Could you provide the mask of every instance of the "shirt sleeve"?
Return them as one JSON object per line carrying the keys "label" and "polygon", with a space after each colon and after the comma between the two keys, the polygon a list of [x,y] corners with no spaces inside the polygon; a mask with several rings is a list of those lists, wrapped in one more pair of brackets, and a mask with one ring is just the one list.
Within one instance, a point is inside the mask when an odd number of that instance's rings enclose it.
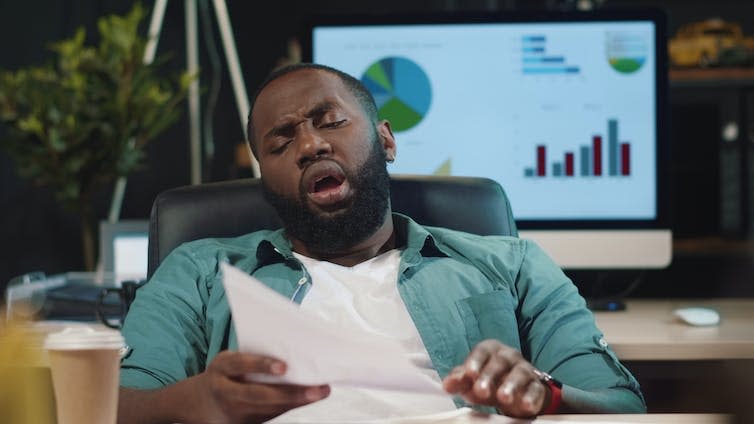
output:
{"label": "shirt sleeve", "polygon": [[124,323],[122,331],[128,350],[121,362],[120,385],[124,387],[140,389],[156,389],[176,382],[203,371],[206,359],[207,341],[204,333],[203,292],[204,272],[187,247],[184,245],[171,253],[164,261],[147,284],[137,290],[137,294]]}
{"label": "shirt sleeve", "polygon": [[565,384],[564,394],[570,392],[577,398],[581,412],[644,412],[646,408],[638,383],[628,370],[620,363],[595,323],[594,318],[575,286],[556,264],[533,242],[527,241],[516,284],[519,300],[519,328],[524,356],[529,358],[534,366],[549,373]]}

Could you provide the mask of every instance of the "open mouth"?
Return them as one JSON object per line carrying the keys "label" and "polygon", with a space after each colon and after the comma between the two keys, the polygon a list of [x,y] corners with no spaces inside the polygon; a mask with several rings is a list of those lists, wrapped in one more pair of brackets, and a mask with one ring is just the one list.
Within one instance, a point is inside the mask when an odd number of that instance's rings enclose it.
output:
{"label": "open mouth", "polygon": [[330,161],[323,161],[313,165],[305,172],[304,181],[308,198],[315,204],[324,209],[331,209],[340,205],[349,195],[351,191],[349,183],[343,171],[337,163]]}
{"label": "open mouth", "polygon": [[342,175],[325,175],[316,179],[313,184],[309,191],[311,193],[319,193],[327,191],[336,189],[343,184],[344,179]]}

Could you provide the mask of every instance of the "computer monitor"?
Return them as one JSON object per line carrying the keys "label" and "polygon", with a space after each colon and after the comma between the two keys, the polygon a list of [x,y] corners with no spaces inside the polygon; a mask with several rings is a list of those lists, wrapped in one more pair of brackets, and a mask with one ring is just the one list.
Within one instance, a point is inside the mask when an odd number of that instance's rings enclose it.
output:
{"label": "computer monitor", "polygon": [[115,222],[101,221],[100,226],[100,259],[102,263],[102,268],[105,273],[112,276],[116,285],[125,280],[138,280],[145,279],[147,274],[149,220],[122,220]]}
{"label": "computer monitor", "polygon": [[588,12],[584,13],[515,13],[454,16],[386,16],[317,18],[308,23],[304,43],[306,59],[343,70],[361,80],[374,95],[381,117],[390,120],[397,142],[397,160],[389,166],[390,173],[481,176],[499,181],[509,196],[521,235],[535,240],[563,267],[573,269],[662,268],[671,262],[672,238],[669,222],[667,183],[669,170],[666,129],[667,80],[664,15],[658,11]]}

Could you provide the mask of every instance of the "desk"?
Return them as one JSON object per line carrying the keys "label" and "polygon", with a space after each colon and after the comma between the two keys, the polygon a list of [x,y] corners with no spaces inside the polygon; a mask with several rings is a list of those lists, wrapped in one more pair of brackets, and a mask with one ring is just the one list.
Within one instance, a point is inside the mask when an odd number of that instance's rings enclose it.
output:
{"label": "desk", "polygon": [[490,415],[473,413],[467,409],[463,409],[449,413],[445,413],[400,419],[400,418],[373,421],[374,423],[387,424],[537,424],[566,423],[571,424],[597,422],[603,424],[645,424],[649,423],[656,424],[729,424],[733,422],[732,416],[727,414],[679,414],[675,413],[669,414],[581,414],[543,415],[534,420],[524,419],[517,419],[499,415]]}
{"label": "desk", "polygon": [[733,421],[731,415],[721,414],[627,414],[622,415],[604,414],[570,414],[566,415],[558,415],[542,416],[534,423],[551,422],[563,422],[586,423],[590,422],[613,423],[633,423],[674,424],[678,423],[689,424],[727,424]]}
{"label": "desk", "polygon": [[[595,316],[598,327],[603,331],[607,340],[620,359],[625,361],[648,360],[709,360],[754,359],[754,299],[687,299],[685,300],[628,300],[626,311],[612,312],[595,312]],[[694,327],[676,320],[672,313],[674,309],[691,306],[709,307],[717,310],[721,317],[720,325],[713,327]]]}

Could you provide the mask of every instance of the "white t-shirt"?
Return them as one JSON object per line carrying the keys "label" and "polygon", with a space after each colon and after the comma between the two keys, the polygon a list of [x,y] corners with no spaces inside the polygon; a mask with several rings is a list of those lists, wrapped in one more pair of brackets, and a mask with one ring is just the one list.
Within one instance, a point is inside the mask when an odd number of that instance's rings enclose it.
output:
{"label": "white t-shirt", "polygon": [[[312,286],[301,303],[301,307],[329,322],[333,327],[347,332],[370,333],[394,339],[403,346],[410,360],[426,374],[437,387],[441,389],[441,381],[422,342],[419,334],[398,292],[397,281],[400,258],[400,250],[392,250],[352,267],[346,267],[328,262],[319,261],[294,253],[302,262],[311,276]],[[329,398],[290,411],[271,421],[276,423],[289,422],[333,422],[333,417],[337,417],[338,421],[353,421],[431,414],[456,409],[450,396],[423,394],[399,391],[349,387],[333,384]]]}

